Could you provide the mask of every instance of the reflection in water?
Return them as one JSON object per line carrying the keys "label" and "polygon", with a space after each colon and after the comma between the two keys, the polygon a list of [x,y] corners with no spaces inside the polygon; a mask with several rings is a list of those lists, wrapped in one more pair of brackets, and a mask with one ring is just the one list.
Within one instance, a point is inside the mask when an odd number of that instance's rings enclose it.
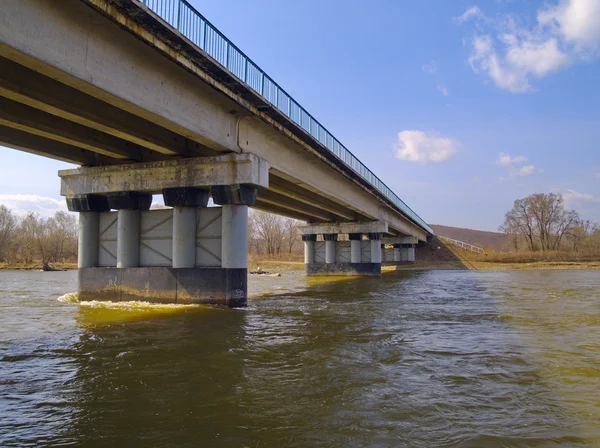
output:
{"label": "reflection in water", "polygon": [[133,310],[81,307],[78,320],[86,330],[75,350],[87,356],[81,357],[76,379],[80,386],[77,398],[81,410],[71,429],[73,439],[83,442],[102,441],[104,445],[116,443],[130,445],[141,439],[162,446],[179,446],[192,440],[196,443],[227,439],[229,428],[233,425],[242,427],[246,425],[238,407],[234,404],[243,376],[243,359],[235,354],[235,349],[243,343],[245,313],[241,311],[233,312],[220,308],[197,307],[173,312],[174,307],[162,307],[156,312],[152,307]]}
{"label": "reflection in water", "polygon": [[[74,286],[75,277],[10,278],[21,273],[0,273],[0,282],[13,284],[0,295],[0,445],[152,446],[343,447],[384,446],[593,446],[600,443],[600,359],[599,276],[593,272],[437,272],[396,272],[379,279],[307,280],[296,274],[279,278],[251,279],[254,297],[246,311],[203,306],[148,306],[143,304],[81,305],[57,302],[55,298]],[[40,289],[30,285],[52,279]]]}

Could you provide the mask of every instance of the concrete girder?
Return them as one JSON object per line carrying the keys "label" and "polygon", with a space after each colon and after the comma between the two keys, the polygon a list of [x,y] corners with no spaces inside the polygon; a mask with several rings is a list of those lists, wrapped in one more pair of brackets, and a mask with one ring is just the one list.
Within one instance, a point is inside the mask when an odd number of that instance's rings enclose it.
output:
{"label": "concrete girder", "polygon": [[300,233],[304,235],[313,234],[358,234],[381,233],[387,233],[389,227],[387,222],[375,221],[373,222],[357,222],[337,223],[315,224],[299,227]]}
{"label": "concrete girder", "polygon": [[61,118],[13,101],[0,97],[0,124],[9,127],[74,146],[93,152],[121,160],[144,161],[157,160],[161,157],[158,153],[93,129]]}
{"label": "concrete girder", "polygon": [[189,142],[185,138],[170,131],[104,102],[7,59],[0,57],[0,95],[11,100],[113,136],[168,156],[177,155],[207,155],[200,144]]}
{"label": "concrete girder", "polygon": [[324,211],[319,208],[313,207],[302,203],[294,202],[282,195],[268,190],[260,190],[259,195],[262,202],[272,204],[283,209],[297,212],[310,217],[311,220],[328,221],[336,221],[337,217],[336,215]]}
{"label": "concrete girder", "polygon": [[261,201],[260,194],[256,200],[255,205],[251,208],[258,210],[279,215],[282,216],[304,222],[310,222],[314,219],[309,216],[302,213],[297,212],[289,210],[273,204]]}
{"label": "concrete girder", "polygon": [[85,150],[78,147],[51,140],[40,136],[31,134],[15,129],[0,125],[0,145],[38,155],[48,157],[51,153],[53,159],[61,160],[69,163],[87,165],[87,166],[108,165],[114,164],[119,162],[118,160]]}
{"label": "concrete girder", "polygon": [[262,187],[268,187],[268,162],[253,154],[229,154],[224,156],[201,158],[173,159],[162,161],[104,167],[82,168],[58,171],[61,178],[61,195],[69,197],[90,194],[104,194],[114,192],[127,192],[160,193],[166,188],[195,187],[211,187],[217,185],[234,185],[241,184]]}
{"label": "concrete girder", "polygon": [[352,211],[311,191],[289,181],[271,174],[269,186],[269,190],[312,206],[324,210],[341,218],[353,221],[359,219],[359,215]]}
{"label": "concrete girder", "polygon": [[[57,8],[55,0],[3,0],[2,11],[12,20],[7,30],[0,25],[0,54],[8,58],[130,113],[219,152],[228,151],[239,152],[235,131],[237,119],[245,110],[232,101],[228,101],[208,83],[199,81],[200,68],[181,58],[178,49],[168,53],[156,50],[163,42],[153,32],[149,32],[130,19],[125,23],[99,14],[98,10],[119,14],[119,6],[112,2],[94,3],[78,0],[61,0],[61,8]],[[138,19],[148,15],[141,1],[125,0],[126,6],[139,12]]]}
{"label": "concrete girder", "polygon": [[418,243],[418,239],[414,237],[385,237],[382,239],[382,243],[385,244],[391,245],[396,244],[416,244]]}

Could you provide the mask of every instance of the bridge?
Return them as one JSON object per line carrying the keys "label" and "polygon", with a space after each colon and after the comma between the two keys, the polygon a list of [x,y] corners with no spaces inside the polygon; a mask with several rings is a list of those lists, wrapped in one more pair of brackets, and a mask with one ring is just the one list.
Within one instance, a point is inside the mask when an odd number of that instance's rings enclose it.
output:
{"label": "bridge", "polygon": [[[79,168],[60,171],[61,189],[70,211],[79,212],[79,290],[81,299],[142,300],[184,303],[219,303],[241,307],[247,302],[247,222],[249,206],[308,222],[301,230],[305,248],[306,271],[310,275],[380,275],[382,261],[414,262],[414,245],[434,234],[430,227],[302,106],[185,0],[3,0],[0,12],[0,145],[77,164]],[[149,210],[153,194],[162,194],[169,210]],[[348,242],[339,241],[339,235],[349,235]],[[219,207],[208,207],[209,196]]]}

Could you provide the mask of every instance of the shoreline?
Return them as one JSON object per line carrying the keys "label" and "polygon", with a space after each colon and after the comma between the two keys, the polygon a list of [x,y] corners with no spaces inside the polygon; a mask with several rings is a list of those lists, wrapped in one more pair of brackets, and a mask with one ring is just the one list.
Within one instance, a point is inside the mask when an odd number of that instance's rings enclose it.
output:
{"label": "shoreline", "polygon": [[[382,265],[382,272],[424,270],[471,270],[494,271],[519,270],[600,270],[600,262],[585,262],[551,261],[520,263],[502,263],[464,260],[451,262],[418,262],[413,265]],[[268,260],[253,260],[252,267],[249,266],[249,271],[254,270],[259,266],[264,270],[272,273],[290,271],[304,271],[304,262]],[[0,271],[42,271],[42,263],[19,264],[0,263]],[[77,263],[56,263],[51,266],[69,271],[77,269]]]}
{"label": "shoreline", "polygon": [[[0,271],[42,271],[43,266],[43,262],[21,263],[17,263],[13,264],[5,262],[0,262]],[[66,262],[64,263],[51,263],[51,266],[58,269],[71,270],[78,270],[77,262]]]}

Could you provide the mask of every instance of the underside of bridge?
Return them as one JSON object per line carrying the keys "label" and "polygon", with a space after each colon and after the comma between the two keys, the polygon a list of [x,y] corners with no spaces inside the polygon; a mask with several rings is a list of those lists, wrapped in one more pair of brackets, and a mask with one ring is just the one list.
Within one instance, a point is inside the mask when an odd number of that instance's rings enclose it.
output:
{"label": "underside of bridge", "polygon": [[[318,248],[310,247],[316,236],[349,233],[371,238],[373,248],[380,247],[383,237],[409,238],[411,243],[426,240],[429,232],[315,137],[137,0],[20,0],[4,0],[0,14],[0,145],[80,165],[78,170],[61,173],[64,194],[71,210],[81,212],[80,264],[82,284],[102,284],[120,269],[129,269],[129,284],[121,270],[116,282],[121,299],[126,291],[161,291],[162,301],[183,301],[164,292],[184,285],[188,290],[187,301],[245,304],[244,259],[238,255],[246,250],[242,229],[248,206],[315,224],[331,226],[327,232],[317,229],[304,234],[308,254],[307,266],[321,256]],[[238,285],[215,299],[214,288],[180,280],[193,275],[193,271],[172,272],[164,285],[147,285],[148,269],[234,269],[236,274],[224,274],[222,282]],[[155,243],[143,242],[144,222],[151,227],[158,214],[147,212],[149,194],[163,193],[166,203],[174,207],[170,231],[154,239]],[[220,249],[208,248],[198,231],[209,194],[222,208],[220,231],[204,237],[219,241]],[[382,263],[378,248],[361,258],[356,243],[347,263]],[[116,222],[114,241],[102,243],[103,223]],[[381,268],[355,266],[348,271],[365,274],[377,273]],[[342,231],[343,223],[364,223],[353,232]],[[340,273],[340,269],[309,268],[310,273]],[[335,255],[330,242],[326,264],[334,264]],[[204,251],[215,257],[209,262],[198,263]],[[369,223],[383,223],[385,230],[370,230]],[[157,257],[139,257],[146,248]],[[104,250],[115,259],[100,261]],[[118,210],[113,221],[109,210]],[[181,255],[185,244],[192,248]],[[166,239],[172,248],[164,249]]]}

